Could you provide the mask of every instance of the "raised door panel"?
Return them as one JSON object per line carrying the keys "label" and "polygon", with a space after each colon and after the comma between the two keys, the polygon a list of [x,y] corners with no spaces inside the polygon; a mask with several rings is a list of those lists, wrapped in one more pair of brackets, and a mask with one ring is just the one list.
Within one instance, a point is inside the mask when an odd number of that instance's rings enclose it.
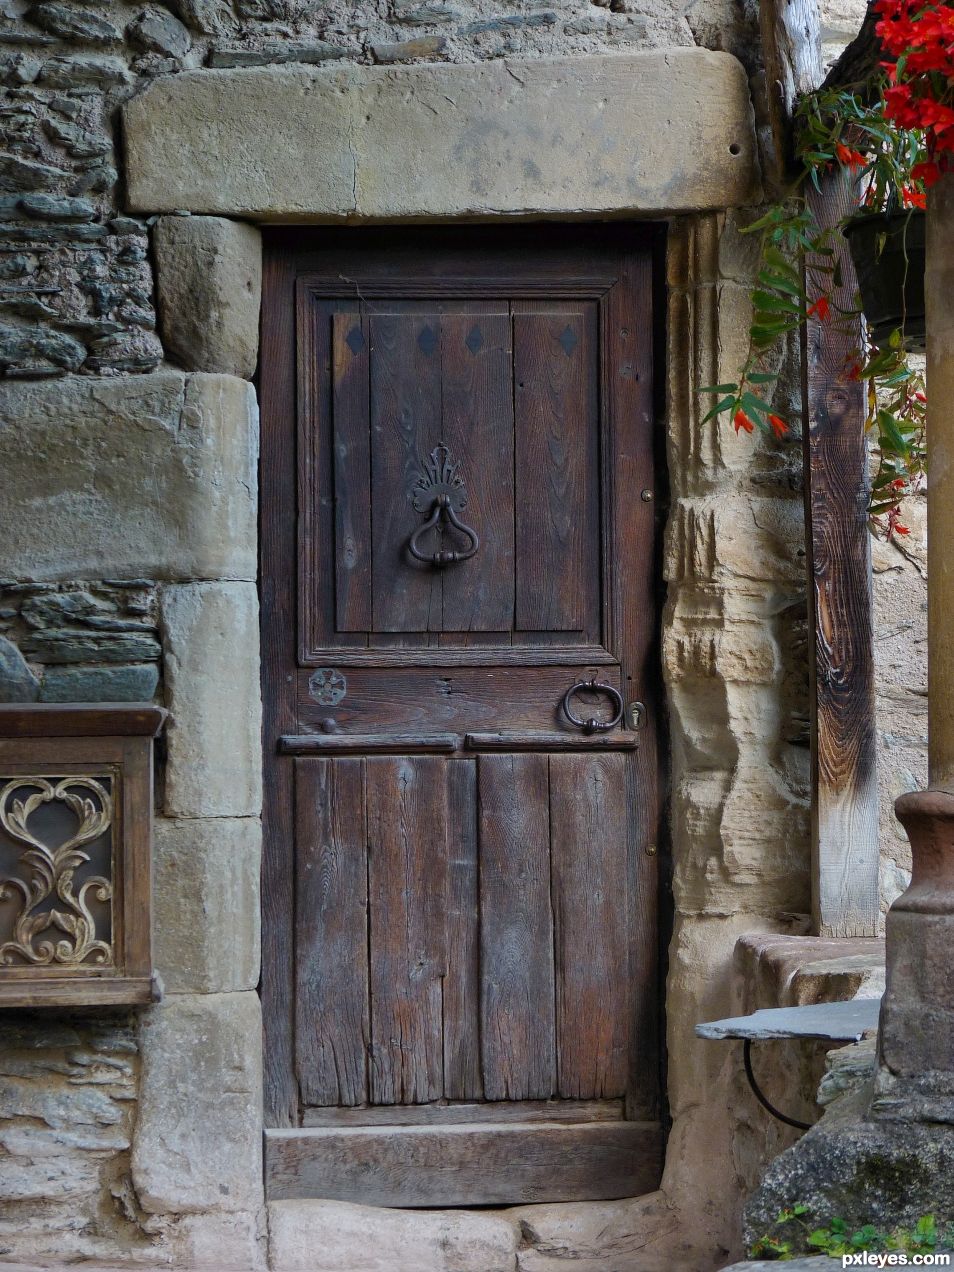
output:
{"label": "raised door panel", "polygon": [[[601,636],[600,446],[598,306],[591,301],[570,305],[501,300],[369,302],[314,301],[303,306],[302,436],[303,456],[302,650],[405,649],[575,645],[598,646]],[[412,536],[425,556],[470,549],[471,540],[443,518],[427,530],[438,494],[451,489],[455,514],[476,534],[479,544],[468,559],[441,567],[413,557]]]}

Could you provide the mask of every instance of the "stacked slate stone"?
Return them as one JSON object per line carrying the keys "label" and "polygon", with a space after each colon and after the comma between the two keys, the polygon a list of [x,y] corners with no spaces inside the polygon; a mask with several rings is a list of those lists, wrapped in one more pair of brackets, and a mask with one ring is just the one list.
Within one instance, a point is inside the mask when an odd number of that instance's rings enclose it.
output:
{"label": "stacked slate stone", "polygon": [[0,582],[0,702],[33,702],[150,701],[155,696],[159,682],[160,641],[158,636],[156,587],[144,579],[77,585]]}

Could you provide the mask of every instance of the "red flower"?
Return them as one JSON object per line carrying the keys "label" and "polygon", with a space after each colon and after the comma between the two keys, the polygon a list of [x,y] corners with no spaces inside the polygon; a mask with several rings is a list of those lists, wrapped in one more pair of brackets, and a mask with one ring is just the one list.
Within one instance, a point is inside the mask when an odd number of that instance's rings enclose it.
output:
{"label": "red flower", "polygon": [[914,165],[912,169],[912,179],[915,181],[921,181],[926,188],[930,188],[939,180],[941,173],[940,168],[938,163],[933,161],[926,161]]}
{"label": "red flower", "polygon": [[735,413],[734,418],[734,424],[737,434],[743,430],[748,433],[754,432],[754,424],[742,409],[738,409]]}
{"label": "red flower", "polygon": [[904,206],[925,209],[927,197],[926,192],[917,190],[910,186],[902,187],[902,202]]}
{"label": "red flower", "polygon": [[846,368],[846,378],[850,381],[855,382],[860,381],[862,370],[861,363],[857,360],[853,360]]}
{"label": "red flower", "polygon": [[867,165],[867,160],[865,156],[857,150],[850,147],[842,143],[836,144],[836,156],[840,164],[852,170],[863,168]]}
{"label": "red flower", "polygon": [[904,489],[907,484],[906,480],[903,478],[898,478],[893,480],[890,484],[891,489],[898,490]]}
{"label": "red flower", "polygon": [[768,420],[777,438],[781,438],[789,431],[787,423],[776,414],[768,414]]}
{"label": "red flower", "polygon": [[807,308],[807,316],[817,316],[820,321],[825,322],[830,318],[830,307],[828,299],[824,296],[821,296]]}
{"label": "red flower", "polygon": [[[906,535],[910,533],[910,529],[901,523],[900,505],[896,505],[887,511],[887,537],[889,538],[895,534]],[[892,487],[896,484],[892,482]]]}

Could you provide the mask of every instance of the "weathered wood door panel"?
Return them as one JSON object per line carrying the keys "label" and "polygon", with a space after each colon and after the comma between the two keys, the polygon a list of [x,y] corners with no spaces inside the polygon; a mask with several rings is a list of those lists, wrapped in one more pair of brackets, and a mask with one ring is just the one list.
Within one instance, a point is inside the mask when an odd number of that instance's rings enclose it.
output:
{"label": "weathered wood door panel", "polygon": [[[653,1185],[659,1172],[655,859],[658,806],[656,751],[651,244],[630,226],[598,231],[413,236],[323,235],[329,245],[306,249],[290,234],[275,235],[267,261],[263,452],[263,590],[268,798],[264,994],[269,1103],[276,1128],[267,1141],[272,1195],[341,1195],[393,1205],[459,1204],[470,1153],[485,1151],[494,1177],[471,1189],[473,1203],[622,1195]],[[336,1183],[340,1153],[354,1150]]]}

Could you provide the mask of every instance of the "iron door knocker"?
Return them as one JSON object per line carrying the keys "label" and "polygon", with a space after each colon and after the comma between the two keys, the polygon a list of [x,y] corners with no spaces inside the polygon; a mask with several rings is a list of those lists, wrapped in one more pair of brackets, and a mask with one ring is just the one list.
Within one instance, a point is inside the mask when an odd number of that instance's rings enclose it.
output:
{"label": "iron door knocker", "polygon": [[[411,536],[407,545],[409,554],[417,561],[437,567],[442,567],[467,560],[475,555],[479,547],[479,539],[475,530],[463,523],[459,515],[467,505],[467,492],[458,464],[445,444],[441,443],[421,462],[419,474],[410,495],[413,506],[418,513],[430,513],[428,518]],[[467,546],[457,549],[439,549],[432,553],[424,552],[420,546],[420,539],[433,529],[442,534],[445,522],[456,532],[467,540]]]}
{"label": "iron door knocker", "polygon": [[[568,689],[562,700],[562,709],[568,721],[587,734],[611,730],[619,725],[622,720],[624,712],[623,698],[620,692],[610,684],[598,681],[595,675],[591,679],[577,682]],[[600,720],[594,717],[583,719],[574,714],[571,708],[572,698],[579,692],[584,690],[606,694],[615,705],[615,713],[610,720]]]}
{"label": "iron door knocker", "polygon": [[[448,494],[439,494],[434,502],[433,511],[429,519],[416,530],[408,542],[408,552],[418,561],[440,567],[466,560],[475,555],[479,547],[479,539],[477,533],[471,528],[462,523],[456,514]],[[439,549],[433,553],[422,552],[418,544],[419,539],[427,532],[438,527],[443,517],[457,531],[469,540],[469,546],[459,551]]]}

